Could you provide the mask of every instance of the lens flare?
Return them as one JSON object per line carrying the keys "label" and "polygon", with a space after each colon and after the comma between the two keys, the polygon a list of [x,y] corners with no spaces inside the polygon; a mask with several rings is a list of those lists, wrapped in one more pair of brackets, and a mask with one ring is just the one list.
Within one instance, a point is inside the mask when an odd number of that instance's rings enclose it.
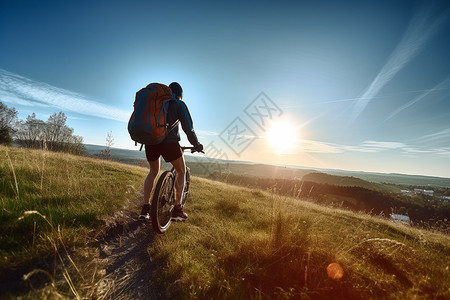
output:
{"label": "lens flare", "polygon": [[334,280],[338,280],[342,278],[344,274],[344,271],[342,267],[337,263],[330,263],[326,268],[328,276],[332,279]]}

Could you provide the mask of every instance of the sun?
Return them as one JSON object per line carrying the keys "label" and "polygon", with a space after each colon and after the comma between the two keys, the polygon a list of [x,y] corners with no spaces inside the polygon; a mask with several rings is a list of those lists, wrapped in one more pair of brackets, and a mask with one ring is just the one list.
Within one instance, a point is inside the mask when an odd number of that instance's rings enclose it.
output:
{"label": "sun", "polygon": [[281,119],[274,121],[270,124],[265,136],[266,139],[269,145],[275,153],[280,154],[293,154],[297,150],[299,138],[298,137],[298,129],[292,122],[287,119]]}

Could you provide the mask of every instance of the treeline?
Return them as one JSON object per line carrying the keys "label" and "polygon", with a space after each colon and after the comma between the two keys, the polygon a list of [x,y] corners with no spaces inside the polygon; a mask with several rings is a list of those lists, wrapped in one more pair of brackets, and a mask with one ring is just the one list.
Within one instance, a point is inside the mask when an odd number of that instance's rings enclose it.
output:
{"label": "treeline", "polygon": [[18,111],[14,108],[9,108],[0,101],[0,144],[11,145],[13,142],[22,147],[31,148],[39,148],[54,151],[66,152],[74,154],[85,154],[85,149],[82,137],[73,134],[75,130],[66,125],[67,116],[62,112],[55,113],[50,116],[46,122],[37,118],[34,112],[24,120],[18,120]]}
{"label": "treeline", "polygon": [[357,211],[362,211],[373,214],[388,216],[392,213],[398,213],[407,214],[413,223],[417,224],[425,222],[435,222],[446,219],[450,214],[450,204],[441,202],[437,206],[435,202],[424,201],[418,197],[411,198],[400,194],[388,193],[360,187],[340,186],[323,183],[319,183],[294,179],[277,179],[227,173],[217,173],[210,174],[209,178],[215,180],[252,188],[257,188],[273,192],[279,195],[305,199],[321,204],[337,206]]}

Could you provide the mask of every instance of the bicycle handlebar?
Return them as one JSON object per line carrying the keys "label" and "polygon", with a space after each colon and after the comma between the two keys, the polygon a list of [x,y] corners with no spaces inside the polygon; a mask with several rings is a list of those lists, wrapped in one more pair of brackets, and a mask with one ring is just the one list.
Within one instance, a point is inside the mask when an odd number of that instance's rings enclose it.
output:
{"label": "bicycle handlebar", "polygon": [[194,147],[190,146],[192,147],[189,147],[181,146],[182,151],[189,150],[191,150],[191,153],[199,152],[205,154],[205,152],[203,151],[196,151]]}

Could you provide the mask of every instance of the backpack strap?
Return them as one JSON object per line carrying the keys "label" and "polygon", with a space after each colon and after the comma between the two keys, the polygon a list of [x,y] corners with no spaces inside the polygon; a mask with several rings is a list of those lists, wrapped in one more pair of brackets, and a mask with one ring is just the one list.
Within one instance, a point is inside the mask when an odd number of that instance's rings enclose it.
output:
{"label": "backpack strap", "polygon": [[162,114],[164,111],[165,117],[167,114],[165,111],[164,103],[156,119],[156,126],[158,127],[162,127],[167,125],[165,124],[160,124],[159,121]]}
{"label": "backpack strap", "polygon": [[[157,119],[159,120],[160,117],[164,110],[165,117],[165,120],[167,120],[167,116],[169,108],[169,106],[171,101],[175,101],[175,98],[171,98],[163,101],[163,105],[162,109],[159,114]],[[177,126],[180,121],[178,118],[172,125],[168,124],[169,123],[165,124],[166,128],[168,128],[168,132],[167,133],[171,131]]]}
{"label": "backpack strap", "polygon": [[[140,145],[139,151],[142,151],[142,149],[144,145],[145,144],[141,144],[141,147]],[[137,140],[136,142],[135,140],[135,146],[139,145],[138,144]]]}

